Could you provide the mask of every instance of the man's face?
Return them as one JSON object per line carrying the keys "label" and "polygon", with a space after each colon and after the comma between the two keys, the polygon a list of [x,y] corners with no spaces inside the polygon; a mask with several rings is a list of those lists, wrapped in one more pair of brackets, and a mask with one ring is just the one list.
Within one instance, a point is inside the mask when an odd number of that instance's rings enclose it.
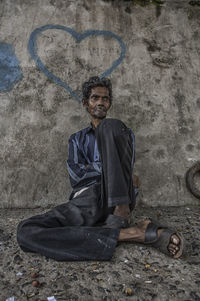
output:
{"label": "man's face", "polygon": [[98,86],[100,87],[95,87],[91,89],[91,93],[89,99],[88,98],[88,103],[84,102],[83,103],[90,115],[94,118],[100,119],[104,119],[106,116],[109,109],[111,105],[110,101],[109,90],[105,87],[104,87]]}

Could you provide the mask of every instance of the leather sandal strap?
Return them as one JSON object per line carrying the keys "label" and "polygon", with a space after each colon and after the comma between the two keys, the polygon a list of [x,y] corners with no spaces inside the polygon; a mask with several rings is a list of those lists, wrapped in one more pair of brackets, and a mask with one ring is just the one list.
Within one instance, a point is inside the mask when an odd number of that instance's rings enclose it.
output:
{"label": "leather sandal strap", "polygon": [[145,239],[144,243],[151,243],[155,242],[158,238],[158,236],[157,232],[158,228],[161,228],[152,222],[150,222],[147,227],[145,234]]}

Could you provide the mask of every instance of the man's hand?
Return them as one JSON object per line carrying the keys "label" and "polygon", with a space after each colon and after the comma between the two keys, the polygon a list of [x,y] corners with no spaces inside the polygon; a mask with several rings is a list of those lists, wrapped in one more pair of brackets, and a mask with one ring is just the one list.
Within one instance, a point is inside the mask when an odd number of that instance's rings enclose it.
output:
{"label": "man's hand", "polygon": [[133,184],[135,188],[138,188],[140,186],[139,177],[135,175],[132,176],[133,182]]}

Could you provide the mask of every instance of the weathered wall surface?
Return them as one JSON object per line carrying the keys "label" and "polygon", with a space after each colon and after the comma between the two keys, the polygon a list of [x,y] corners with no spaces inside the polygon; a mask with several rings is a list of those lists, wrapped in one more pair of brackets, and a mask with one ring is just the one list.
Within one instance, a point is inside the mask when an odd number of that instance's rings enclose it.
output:
{"label": "weathered wall surface", "polygon": [[[146,6],[136,5],[131,1],[71,0],[1,0],[0,5],[0,163],[1,168],[0,179],[0,207],[27,207],[46,206],[60,203],[66,200],[71,190],[66,169],[67,143],[69,136],[76,131],[88,125],[88,116],[79,102],[81,95],[81,85],[89,76],[106,73],[112,80],[114,92],[114,101],[109,116],[121,119],[134,130],[136,137],[136,162],[135,169],[141,180],[139,201],[149,205],[173,205],[198,204],[198,200],[186,190],[184,175],[188,168],[196,161],[200,159],[200,135],[199,131],[200,111],[200,7],[186,1],[167,1],[161,6],[151,4]],[[94,32],[88,32],[83,35],[86,30],[97,30]],[[100,36],[98,30],[103,31]]]}

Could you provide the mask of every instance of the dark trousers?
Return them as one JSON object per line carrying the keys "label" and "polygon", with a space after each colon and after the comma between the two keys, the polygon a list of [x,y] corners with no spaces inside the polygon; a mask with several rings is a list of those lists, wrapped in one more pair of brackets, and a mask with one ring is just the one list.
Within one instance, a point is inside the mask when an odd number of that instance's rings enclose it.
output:
{"label": "dark trousers", "polygon": [[125,204],[129,204],[131,209],[135,206],[135,201],[134,188],[132,182],[132,169],[131,165],[132,155],[132,139],[129,131],[121,121],[114,119],[104,119],[100,124],[95,131],[98,147],[102,164],[102,170],[101,183],[97,183],[92,185],[68,202],[58,206],[46,213],[32,217],[23,221],[18,225],[17,234],[17,240],[23,251],[36,252],[48,257],[58,260],[66,261],[73,260],[109,260],[112,256],[118,239],[120,228],[126,226],[126,222],[123,218],[112,215],[116,205]]}

